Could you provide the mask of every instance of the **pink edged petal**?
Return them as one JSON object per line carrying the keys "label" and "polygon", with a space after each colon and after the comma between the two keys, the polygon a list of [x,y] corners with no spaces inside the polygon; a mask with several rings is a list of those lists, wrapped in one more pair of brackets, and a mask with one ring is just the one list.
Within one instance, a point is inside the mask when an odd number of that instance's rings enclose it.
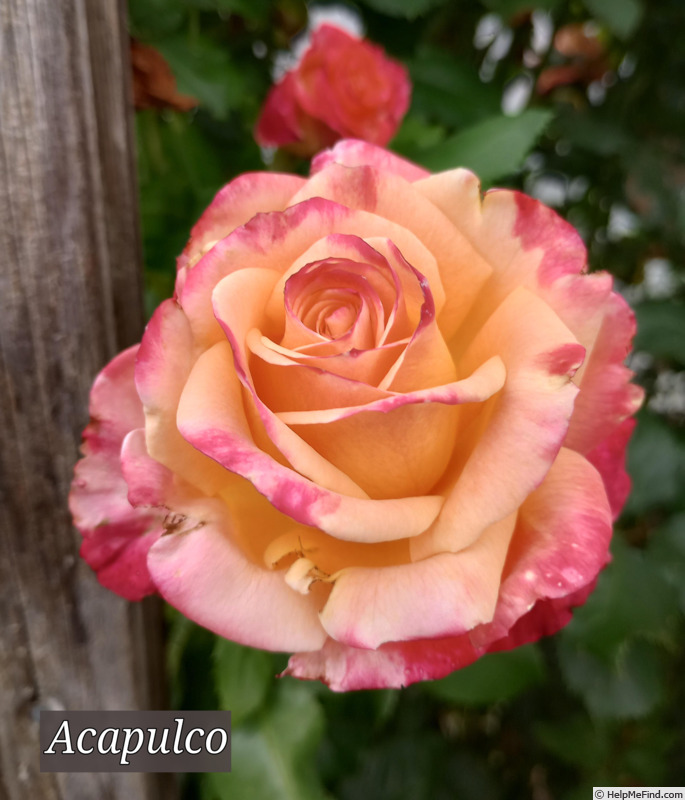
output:
{"label": "pink edged petal", "polygon": [[343,692],[360,689],[391,688],[399,688],[406,685],[404,659],[398,654],[381,650],[365,650],[346,646],[328,637],[323,647],[319,651],[298,653],[290,657],[287,668],[281,676],[290,676],[303,680],[322,680],[332,691]]}
{"label": "pink edged petal", "polygon": [[371,166],[380,171],[397,175],[411,182],[427,177],[430,173],[425,169],[406,160],[385,149],[363,141],[350,139],[338,142],[333,148],[320,153],[312,160],[311,171],[312,176],[334,163],[349,167],[366,166]]}
{"label": "pink edged petal", "polygon": [[169,299],[159,306],[147,326],[136,361],[135,374],[136,386],[145,411],[146,449],[151,458],[163,465],[206,494],[218,494],[227,479],[223,470],[188,444],[179,433],[176,424],[176,411],[184,385],[190,373],[194,354],[191,331],[184,313],[175,300]]}
{"label": "pink edged petal", "polygon": [[[287,271],[295,259],[322,237],[337,232],[365,235],[366,228],[370,228],[373,236],[384,230],[385,222],[368,215],[369,219],[361,219],[357,213],[338,204],[319,198],[314,198],[279,212],[259,214],[215,245],[188,274],[179,301],[188,318],[195,341],[199,346],[208,347],[224,338],[220,326],[214,318],[212,307],[212,292],[219,282],[228,275],[247,268],[273,270],[277,277]],[[281,293],[278,320],[282,321],[283,298]]]}
{"label": "pink edged petal", "polygon": [[[270,304],[271,314],[282,314],[282,296],[285,292],[286,328],[281,346],[302,350],[303,346],[317,344],[316,351],[327,344],[330,348],[333,343],[307,332],[300,319],[303,306],[314,293],[316,285],[321,289],[337,287],[352,280],[361,281],[367,284],[367,290],[361,293],[377,306],[382,327],[374,342],[368,346],[373,347],[408,336],[419,322],[422,303],[426,292],[421,286],[422,276],[410,267],[392,242],[386,238],[372,237],[365,240],[355,236],[336,234],[321,239],[292,265],[285,282],[279,281]],[[437,275],[437,266],[429,252],[423,249],[420,259],[433,262],[430,266]],[[337,349],[351,349],[344,338]]]}
{"label": "pink edged petal", "polygon": [[511,649],[526,644],[538,641],[542,637],[553,635],[568,624],[572,618],[572,610],[576,607],[584,604],[596,585],[595,578],[590,583],[567,596],[563,597],[538,600],[529,611],[515,623],[506,636],[493,642],[488,648],[488,652],[495,652]]}
{"label": "pink edged petal", "polygon": [[137,345],[118,355],[98,376],[91,392],[90,408],[91,422],[84,432],[83,459],[77,464],[68,503],[76,525],[84,538],[80,553],[97,574],[100,582],[106,587],[129,600],[137,600],[156,591],[146,566],[147,550],[161,533],[162,514],[132,508],[127,498],[128,488],[121,471],[120,456],[123,439],[132,428],[140,427],[144,421],[141,403],[136,392],[133,377],[135,359],[138,349]]}
{"label": "pink edged petal", "polygon": [[[358,232],[365,237],[335,234],[322,237],[296,258],[276,283],[267,308],[267,314],[273,324],[282,319],[284,302],[283,298],[286,285],[290,279],[313,262],[325,260],[331,256],[342,256],[361,261],[370,257],[369,251],[376,250],[374,259],[376,263],[384,259],[393,284],[392,288],[399,303],[404,300],[404,316],[416,326],[420,318],[420,310],[427,294],[432,297],[436,312],[444,305],[444,296],[437,263],[434,257],[412,232],[403,227],[373,214],[357,211],[352,216],[350,220]],[[422,265],[420,270],[415,268],[416,263]],[[388,301],[387,290],[385,294],[386,306]]]}
{"label": "pink edged petal", "polygon": [[[94,426],[87,428],[84,432],[85,442],[89,452],[97,452],[106,448],[110,450],[110,458],[118,460],[118,448],[128,432],[141,426],[144,421],[142,405],[133,381],[134,367],[140,345],[134,345],[113,358],[96,377],[90,393],[89,410]],[[111,449],[113,445],[116,450],[116,456]]]}
{"label": "pink edged petal", "polygon": [[565,445],[582,453],[588,453],[625,419],[635,413],[643,401],[644,393],[640,387],[630,383],[633,374],[623,363],[628,354],[635,329],[635,315],[620,295],[612,293],[608,301],[604,318],[590,357],[582,375],[579,394]]}
{"label": "pink edged petal", "polygon": [[506,374],[504,364],[499,356],[494,356],[481,366],[469,377],[452,383],[423,390],[405,393],[392,393],[385,397],[362,405],[298,412],[281,412],[276,415],[285,423],[291,425],[306,425],[328,423],[351,416],[360,412],[377,412],[386,413],[406,405],[433,403],[456,405],[467,403],[484,402],[503,387]]}
{"label": "pink edged petal", "polygon": [[238,177],[222,188],[191,230],[190,239],[178,261],[178,270],[192,268],[202,256],[220,240],[252,218],[256,214],[262,212],[280,211],[286,208],[292,196],[301,188],[305,180],[297,176],[272,172],[246,173]]}
{"label": "pink edged petal", "polygon": [[223,504],[217,501],[202,500],[181,509],[187,517],[180,532],[162,536],[151,550],[148,557],[150,571],[161,595],[190,619],[222,636],[249,646],[273,650],[313,650],[322,646],[325,636],[313,602],[286,586],[282,572],[270,571],[249,562],[232,540],[232,525]]}
{"label": "pink edged petal", "polygon": [[483,532],[476,542],[462,552],[440,554],[419,562],[381,568],[349,568],[332,577],[334,586],[320,617],[328,634],[338,642],[360,648],[375,649],[386,642],[394,642],[412,639],[455,636],[492,620],[496,606],[501,574],[516,520],[516,513]]}
{"label": "pink edged petal", "polygon": [[441,477],[451,458],[460,404],[471,402],[482,402],[500,389],[504,382],[504,370],[501,360],[494,358],[468,378],[460,382],[406,394],[397,394],[363,406],[305,412],[283,413],[278,415],[305,441],[350,477],[372,497],[377,499],[427,494]]}
{"label": "pink edged petal", "polygon": [[[321,487],[350,496],[365,498],[370,493],[377,498],[419,496],[428,492],[440,476],[449,459],[455,423],[453,410],[444,405],[431,405],[409,409],[381,419],[359,418],[325,426],[321,442],[319,427],[293,431],[266,407],[252,385],[248,372],[245,348],[246,333],[261,320],[261,309],[270,291],[270,270],[248,268],[229,275],[217,286],[213,294],[215,313],[226,333],[233,350],[237,374],[252,398],[269,440],[278,448],[295,470]],[[208,364],[211,357],[213,366],[194,371],[200,389],[193,389],[194,395],[212,390],[203,384],[216,384],[215,376],[230,371],[227,349],[217,346],[202,357]],[[453,365],[448,357],[449,374],[441,373],[436,381],[453,378]],[[235,297],[250,296],[253,302],[248,305],[235,302]],[[423,359],[423,370],[428,369],[432,363],[429,353]],[[365,457],[369,445],[375,450],[373,459]],[[436,428],[443,431],[441,438],[431,435]],[[292,380],[297,383],[298,374],[294,372]],[[397,436],[398,427],[405,435]],[[235,402],[240,407],[239,395]]]}
{"label": "pink edged petal", "polygon": [[563,276],[550,285],[540,289],[538,294],[556,313],[577,339],[586,349],[586,358],[574,377],[576,384],[581,385],[584,374],[592,358],[592,352],[599,332],[603,324],[612,290],[613,279],[609,273],[601,273],[589,274],[571,274]]}
{"label": "pink edged petal", "polygon": [[610,503],[614,519],[618,517],[628,497],[631,486],[631,479],[626,471],[625,464],[627,446],[636,423],[635,419],[626,419],[616,428],[598,445],[586,455],[587,460],[596,468],[602,477]]}
{"label": "pink edged petal", "polygon": [[[320,410],[330,404],[346,403],[351,406],[364,404],[390,396],[370,383],[380,370],[383,374],[397,358],[404,344],[386,347],[384,351],[351,351],[346,359],[336,359],[332,356],[317,357],[309,356],[293,361],[293,352],[280,347],[261,335],[255,328],[247,334],[247,343],[251,356],[248,360],[253,385],[258,396],[272,412]],[[341,374],[334,374],[328,370],[332,359],[341,370]],[[343,373],[341,368],[346,362],[349,368]]]}
{"label": "pink edged petal", "polygon": [[[239,380],[251,395],[256,412],[267,433],[260,441],[267,440],[271,446],[278,449],[298,472],[323,487],[359,497],[365,497],[363,490],[297,436],[268,409],[255,392],[249,375],[246,350],[247,331],[251,330],[261,317],[261,310],[271,292],[272,270],[247,268],[231,274],[222,280],[213,293],[214,312],[225,331],[230,344],[222,341],[204,353],[196,363],[183,395],[183,401],[178,413],[178,420],[187,419],[192,426],[195,415],[193,408],[194,398],[201,394],[208,398],[215,394],[219,395],[214,401],[219,413],[230,419],[230,427],[244,438],[247,446],[256,446],[248,431],[246,416],[236,416],[236,411],[243,408],[243,400]],[[235,302],[235,297],[249,296],[253,301],[249,304]],[[230,396],[232,403],[227,402]]]}
{"label": "pink edged petal", "polygon": [[557,281],[567,275],[575,275],[586,271],[587,261],[586,249],[577,231],[556,213],[538,201],[518,192],[507,190],[492,190],[487,192],[481,202],[479,179],[468,170],[458,169],[436,174],[415,184],[415,188],[446,216],[493,269],[492,276],[481,293],[464,324],[465,329],[477,330],[506,296],[518,286],[526,286],[540,296]]}
{"label": "pink edged petal", "polygon": [[609,559],[609,546],[612,530],[612,516],[603,482],[596,469],[583,457],[574,451],[563,448],[542,484],[523,504],[504,570],[497,609],[493,622],[473,633],[474,641],[486,645],[501,638],[540,600],[566,598],[591,583]]}
{"label": "pink edged petal", "polygon": [[[407,260],[424,273],[435,268],[435,259],[427,253],[425,246],[410,231],[378,215],[352,209],[320,197],[315,197],[298,203],[281,212],[257,215],[214,246],[188,274],[178,299],[189,321],[193,337],[198,346],[208,347],[224,338],[220,327],[213,315],[211,297],[214,289],[223,278],[247,268],[270,270],[278,275],[274,283],[274,294],[267,309],[268,320],[276,327],[283,324],[283,285],[292,272],[293,264],[321,239],[337,233],[348,234],[362,238],[385,237],[393,240]],[[437,274],[430,287],[438,309],[443,294]]]}
{"label": "pink edged petal", "polygon": [[283,674],[306,680],[320,680],[327,684],[331,690],[339,692],[364,689],[401,688],[418,681],[441,678],[455,670],[468,665],[484,654],[485,650],[474,648],[467,634],[443,639],[418,640],[384,644],[377,650],[359,649],[341,644],[329,638],[320,651],[295,654],[290,658],[287,669]]}
{"label": "pink edged petal", "polygon": [[105,524],[85,535],[80,550],[80,554],[96,573],[101,585],[130,601],[137,601],[158,591],[148,569],[147,558],[149,550],[163,533],[162,515],[143,515],[138,512],[127,517],[121,514],[117,523]]}
{"label": "pink edged petal", "polygon": [[147,451],[144,428],[140,428],[130,432],[125,438],[121,450],[121,465],[122,473],[129,488],[128,493],[128,499],[131,506],[163,507],[167,504],[174,485],[174,478],[173,473],[161,464],[150,457]]}
{"label": "pink edged petal", "polygon": [[467,370],[496,354],[501,356],[508,374],[502,392],[491,399],[486,410],[468,420],[461,420],[460,445],[445,476],[445,485],[435,487],[447,495],[440,517],[434,526],[412,542],[412,558],[421,558],[444,551],[456,552],[471,544],[485,528],[512,513],[541,482],[555,458],[566,434],[578,390],[570,379],[583,360],[584,349],[546,304],[526,289],[520,288],[510,294],[477,335],[458,367]]}
{"label": "pink edged petal", "polygon": [[84,457],[76,466],[69,502],[76,525],[79,529],[91,529],[131,512],[131,508],[126,498],[126,485],[120,469],[120,455],[123,439],[131,429],[140,427],[144,422],[143,409],[133,381],[133,373],[138,344],[115,357],[97,377],[91,391],[89,409],[91,421],[84,431],[82,449]]}
{"label": "pink edged petal", "polygon": [[[577,230],[554,211],[537,200],[520,192],[511,192],[505,191],[506,199],[498,197],[498,192],[488,193],[484,203],[484,216],[488,222],[488,213],[496,215],[503,202],[510,202],[512,195],[517,208],[516,222],[513,231],[514,236],[519,238],[524,251],[539,250],[542,256],[537,271],[538,280],[541,286],[549,285],[564,275],[586,272],[587,266],[587,250]],[[488,205],[494,205],[494,209],[489,209]]]}
{"label": "pink edged petal", "polygon": [[401,243],[388,234],[412,266],[427,277],[435,300],[439,323],[445,337],[451,336],[456,330],[480,291],[492,274],[492,267],[472,244],[468,237],[410,183],[397,175],[375,169],[369,166],[349,167],[333,163],[315,174],[293,199],[293,203],[314,196],[325,197],[342,205],[373,213],[400,226],[415,235],[435,258],[439,266],[439,277],[434,277],[423,264],[412,259],[409,253],[403,251]]}
{"label": "pink edged petal", "polygon": [[419,680],[438,679],[474,661],[485,653],[508,649],[556,632],[570,620],[572,607],[582,604],[594,586],[598,572],[607,562],[611,525],[609,509],[600,479],[595,470],[579,454],[563,449],[546,480],[522,508],[506,562],[494,621],[458,636],[386,643],[376,650],[359,649],[328,639],[321,650],[313,653],[299,653],[291,657],[285,674],[304,679],[321,679],[335,691],[406,686]]}
{"label": "pink edged petal", "polygon": [[[298,472],[323,489],[342,492],[351,496],[367,497],[363,490],[307,444],[255,398],[254,405],[244,395],[240,384],[241,371],[229,344],[225,342],[215,345],[199,357],[187,382],[178,408],[177,419],[179,429],[185,438],[211,458],[215,458],[212,453],[199,446],[194,437],[189,438],[187,433],[214,421],[219,430],[223,424],[227,431],[241,440],[248,451],[254,450],[269,465],[280,452]],[[246,477],[243,472],[219,461],[223,466]],[[253,412],[249,421],[244,410]],[[268,448],[269,454],[260,448]]]}
{"label": "pink edged petal", "polygon": [[[200,356],[186,385],[178,410],[178,426],[182,434],[193,446],[225,468],[245,477],[278,509],[303,524],[318,528],[335,537],[349,541],[376,542],[405,538],[424,530],[436,517],[442,504],[442,498],[437,496],[417,497],[380,501],[345,495],[324,488],[325,473],[316,483],[280,463],[255,445],[244,414],[238,414],[240,389],[237,379],[218,381],[214,378],[232,358],[228,343],[221,343]],[[273,427],[267,432],[273,441],[293,456],[301,455],[306,445],[300,440],[298,453],[292,439],[285,440],[284,424],[283,428]],[[313,454],[305,466],[312,470],[327,469],[329,477],[334,475],[332,466],[315,460]],[[280,442],[277,438],[280,430],[283,435]]]}

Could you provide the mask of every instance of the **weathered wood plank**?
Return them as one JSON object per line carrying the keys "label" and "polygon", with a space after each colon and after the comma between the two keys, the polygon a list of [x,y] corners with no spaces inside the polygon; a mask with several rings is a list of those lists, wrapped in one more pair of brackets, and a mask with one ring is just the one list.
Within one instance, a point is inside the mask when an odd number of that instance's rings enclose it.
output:
{"label": "weathered wood plank", "polygon": [[136,190],[131,133],[130,87],[125,9],[120,0],[1,0],[0,11],[0,397],[0,798],[10,800],[150,800],[161,797],[159,777],[133,774],[39,774],[37,716],[41,708],[114,709],[161,707],[160,613],[157,605],[130,605],[102,589],[78,556],[78,536],[72,528],[65,502],[82,430],[87,421],[87,393],[95,373],[119,350],[139,339],[143,320]]}

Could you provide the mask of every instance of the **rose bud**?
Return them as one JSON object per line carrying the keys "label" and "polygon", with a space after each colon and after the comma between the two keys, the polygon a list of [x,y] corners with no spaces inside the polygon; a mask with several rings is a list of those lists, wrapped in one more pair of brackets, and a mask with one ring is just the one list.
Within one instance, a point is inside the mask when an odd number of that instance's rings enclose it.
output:
{"label": "rose bud", "polygon": [[533,641],[566,625],[572,608],[585,600],[607,560],[612,523],[630,491],[624,453],[642,395],[624,364],[634,330],[634,316],[605,273],[587,274],[586,250],[577,232],[551,209],[517,191],[493,190],[482,196],[477,176],[462,168],[433,175],[385,150],[357,141],[345,141],[315,158],[310,179],[275,173],[244,174],[222,189],[194,228],[179,262],[175,295],[156,310],[139,346],[127,350],[105,367],[91,391],[91,417],[71,496],[71,510],[84,538],[82,553],[105,586],[132,600],[156,591],[191,619],[225,637],[257,648],[293,652],[287,672],[299,678],[321,679],[337,690],[400,686],[445,675],[486,653]]}
{"label": "rose bud", "polygon": [[296,68],[288,72],[269,92],[255,129],[255,137],[261,146],[281,147],[302,156],[309,156],[345,137],[353,137],[380,145],[386,145],[395,133],[409,106],[411,87],[406,69],[398,62],[387,57],[382,49],[366,40],[361,40],[332,25],[324,24],[313,32],[310,44]]}

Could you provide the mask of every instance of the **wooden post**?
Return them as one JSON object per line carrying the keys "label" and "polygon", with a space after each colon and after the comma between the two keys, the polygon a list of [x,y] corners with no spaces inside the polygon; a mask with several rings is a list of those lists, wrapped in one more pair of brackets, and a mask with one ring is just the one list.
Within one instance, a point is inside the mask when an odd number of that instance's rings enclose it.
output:
{"label": "wooden post", "polygon": [[79,537],[72,528],[66,500],[82,428],[87,422],[87,394],[95,373],[119,350],[140,339],[143,321],[136,185],[132,142],[128,40],[124,3],[117,0],[1,0],[0,5],[0,725],[0,800],[154,800],[163,797],[158,776],[131,774],[40,774],[37,719],[41,709],[109,709],[162,708],[161,620],[158,604],[129,604],[103,589],[78,556]]}

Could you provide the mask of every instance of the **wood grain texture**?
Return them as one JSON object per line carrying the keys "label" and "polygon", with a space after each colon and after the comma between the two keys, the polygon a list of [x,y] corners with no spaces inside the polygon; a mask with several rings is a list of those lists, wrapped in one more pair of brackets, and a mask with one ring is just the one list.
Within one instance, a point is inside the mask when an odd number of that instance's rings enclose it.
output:
{"label": "wood grain texture", "polygon": [[41,709],[125,709],[162,707],[161,617],[158,604],[129,604],[101,588],[78,555],[79,538],[71,526],[66,500],[82,430],[87,422],[87,396],[94,375],[117,351],[139,340],[143,322],[137,202],[131,130],[130,79],[125,9],[120,0],[0,0],[0,412],[0,800],[154,800],[174,794],[161,777],[132,774],[39,774],[37,718]]}

